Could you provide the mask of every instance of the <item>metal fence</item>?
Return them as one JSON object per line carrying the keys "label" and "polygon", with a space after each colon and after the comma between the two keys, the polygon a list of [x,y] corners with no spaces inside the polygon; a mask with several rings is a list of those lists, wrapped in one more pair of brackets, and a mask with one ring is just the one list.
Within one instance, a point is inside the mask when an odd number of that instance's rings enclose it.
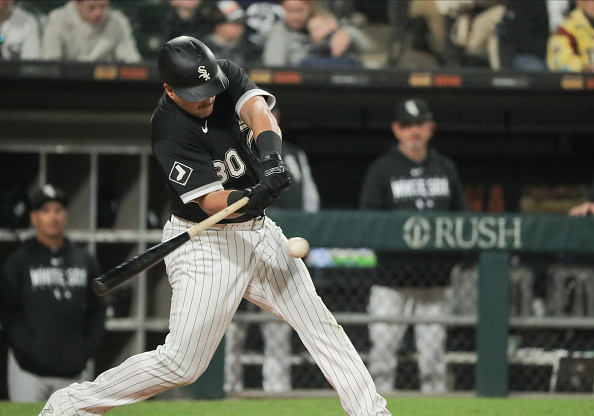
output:
{"label": "metal fence", "polygon": [[[505,395],[509,392],[535,392],[594,393],[594,256],[590,236],[594,223],[591,219],[578,219],[561,216],[527,216],[433,215],[420,217],[412,213],[376,214],[345,212],[306,214],[285,212],[271,214],[288,236],[299,235],[309,238],[313,248],[306,261],[319,294],[350,337],[372,374],[380,391],[415,391],[437,393],[476,391],[480,395]],[[229,395],[256,389],[272,393],[303,389],[331,388],[293,330],[273,317],[244,304],[240,309],[226,337],[225,389]],[[494,258],[483,258],[484,253],[496,253]]]}

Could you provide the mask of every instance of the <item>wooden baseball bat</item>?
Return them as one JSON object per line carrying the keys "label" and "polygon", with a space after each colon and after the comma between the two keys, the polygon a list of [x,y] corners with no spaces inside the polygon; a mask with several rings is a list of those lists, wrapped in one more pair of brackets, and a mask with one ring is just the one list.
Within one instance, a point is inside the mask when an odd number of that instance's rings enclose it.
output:
{"label": "wooden baseball bat", "polygon": [[104,296],[139,273],[150,268],[159,262],[167,255],[203,231],[219,222],[230,214],[247,204],[249,197],[243,197],[243,198],[199,223],[182,233],[156,245],[135,257],[119,265],[93,280],[91,284],[93,292],[100,296]]}

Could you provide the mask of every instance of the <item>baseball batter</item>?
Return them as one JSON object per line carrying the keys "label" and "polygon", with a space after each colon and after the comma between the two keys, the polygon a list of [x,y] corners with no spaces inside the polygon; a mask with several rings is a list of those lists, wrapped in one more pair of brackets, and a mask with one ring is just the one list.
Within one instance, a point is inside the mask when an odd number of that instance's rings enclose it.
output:
{"label": "baseball batter", "polygon": [[379,395],[366,368],[349,339],[317,294],[307,269],[301,260],[288,256],[282,248],[287,239],[280,228],[264,215],[264,210],[288,184],[288,174],[280,157],[281,143],[280,130],[270,110],[276,98],[257,87],[247,76],[242,68],[227,60],[216,60],[211,51],[197,39],[183,36],[167,42],[159,53],[159,71],[165,90],[152,117],[152,148],[167,179],[172,217],[164,226],[163,240],[174,236],[244,196],[249,196],[249,203],[238,213],[194,238],[165,258],[166,269],[173,292],[168,335],[163,345],[152,351],[133,356],[120,365],[99,375],[95,381],[71,385],[54,393],[39,416],[101,415],[113,408],[147,399],[168,389],[192,383],[205,371],[240,302],[243,297],[287,322],[295,329],[327,379],[338,392],[343,408],[349,416],[390,415],[384,398]]}

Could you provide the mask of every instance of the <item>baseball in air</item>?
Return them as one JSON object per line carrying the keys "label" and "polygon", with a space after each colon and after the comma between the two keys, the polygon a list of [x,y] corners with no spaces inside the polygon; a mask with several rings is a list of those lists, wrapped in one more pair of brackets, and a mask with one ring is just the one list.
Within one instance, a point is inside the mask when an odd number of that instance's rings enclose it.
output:
{"label": "baseball in air", "polygon": [[301,237],[294,237],[287,240],[286,247],[287,253],[291,256],[295,258],[302,258],[306,256],[309,251],[310,246],[307,240]]}

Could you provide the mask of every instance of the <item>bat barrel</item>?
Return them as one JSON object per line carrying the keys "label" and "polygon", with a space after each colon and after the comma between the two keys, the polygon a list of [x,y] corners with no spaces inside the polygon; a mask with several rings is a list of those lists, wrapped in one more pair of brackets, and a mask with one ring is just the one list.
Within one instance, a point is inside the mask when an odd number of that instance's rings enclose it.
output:
{"label": "bat barrel", "polygon": [[250,198],[244,197],[234,203],[203,221],[195,225],[187,231],[169,239],[149,249],[145,252],[122,264],[93,280],[91,287],[96,295],[103,296],[133,277],[137,274],[153,266],[170,253],[192,238],[237,210],[247,204]]}
{"label": "bat barrel", "polygon": [[91,282],[91,286],[94,293],[100,296],[103,296],[107,294],[110,290],[104,282],[96,279],[95,279]]}
{"label": "bat barrel", "polygon": [[92,281],[91,287],[96,295],[103,296],[122,284],[136,275],[160,262],[164,257],[190,239],[189,233],[184,232],[153,247],[132,259],[127,261],[112,269]]}

